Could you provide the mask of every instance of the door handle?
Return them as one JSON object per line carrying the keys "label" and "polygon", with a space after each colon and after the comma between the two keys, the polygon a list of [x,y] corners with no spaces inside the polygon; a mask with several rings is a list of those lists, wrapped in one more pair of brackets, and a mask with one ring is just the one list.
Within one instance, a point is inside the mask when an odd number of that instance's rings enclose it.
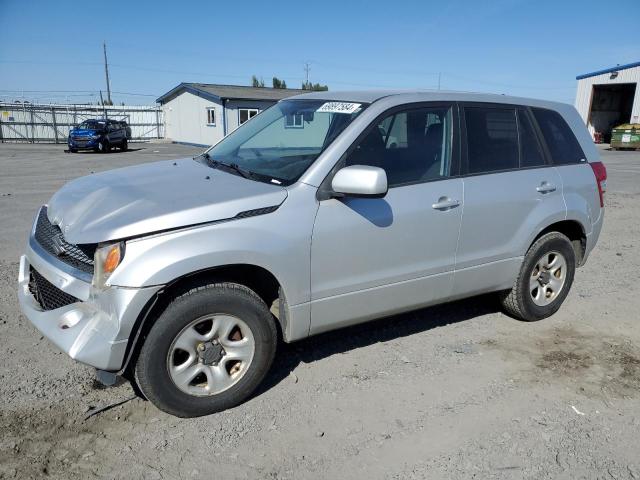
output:
{"label": "door handle", "polygon": [[454,208],[460,205],[460,200],[453,200],[448,197],[440,197],[436,203],[432,204],[432,208],[438,210],[446,210]]}
{"label": "door handle", "polygon": [[536,187],[537,192],[541,193],[542,194],[550,193],[556,191],[556,186],[548,182],[544,181],[545,182],[542,182],[540,186]]}

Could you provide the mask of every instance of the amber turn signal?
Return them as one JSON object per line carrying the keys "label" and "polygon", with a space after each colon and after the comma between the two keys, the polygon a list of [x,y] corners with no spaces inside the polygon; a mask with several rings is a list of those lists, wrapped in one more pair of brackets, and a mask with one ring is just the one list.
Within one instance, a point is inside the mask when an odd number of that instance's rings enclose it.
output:
{"label": "amber turn signal", "polygon": [[119,264],[121,259],[120,252],[120,245],[116,244],[111,247],[108,252],[104,261],[103,268],[103,273],[112,273]]}

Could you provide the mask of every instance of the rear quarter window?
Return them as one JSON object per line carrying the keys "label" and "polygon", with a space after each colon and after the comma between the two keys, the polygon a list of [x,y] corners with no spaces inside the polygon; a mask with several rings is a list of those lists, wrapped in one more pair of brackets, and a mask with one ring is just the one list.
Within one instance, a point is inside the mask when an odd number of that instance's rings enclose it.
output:
{"label": "rear quarter window", "polygon": [[561,115],[555,111],[537,108],[531,109],[541,131],[554,164],[559,165],[572,164],[576,164],[584,161],[585,156],[579,143],[571,129]]}

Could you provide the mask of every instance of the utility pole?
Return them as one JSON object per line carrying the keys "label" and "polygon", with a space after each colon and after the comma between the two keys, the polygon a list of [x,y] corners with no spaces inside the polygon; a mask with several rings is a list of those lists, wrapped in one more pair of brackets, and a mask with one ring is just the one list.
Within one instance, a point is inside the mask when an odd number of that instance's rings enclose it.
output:
{"label": "utility pole", "polygon": [[309,86],[309,78],[310,64],[309,62],[305,62],[305,66],[304,68],[305,72],[305,76],[306,80],[305,81],[305,85]]}
{"label": "utility pole", "polygon": [[107,57],[106,46],[106,42],[103,42],[104,61],[105,65],[106,84],[107,90],[107,101],[110,105],[112,104],[111,97],[110,85],[108,67]]}
{"label": "utility pole", "polygon": [[438,90],[442,89],[441,88],[441,72],[439,72],[438,75]]}
{"label": "utility pole", "polygon": [[106,109],[104,103],[102,92],[102,90],[100,90],[100,102],[102,106],[103,110],[103,115],[105,119],[107,118]]}

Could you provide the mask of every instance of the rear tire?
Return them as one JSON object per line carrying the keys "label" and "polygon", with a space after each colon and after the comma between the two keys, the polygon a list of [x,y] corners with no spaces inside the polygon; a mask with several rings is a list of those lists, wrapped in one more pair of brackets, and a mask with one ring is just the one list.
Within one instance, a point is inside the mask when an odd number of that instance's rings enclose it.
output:
{"label": "rear tire", "polygon": [[217,283],[196,287],[175,298],[158,318],[145,338],[136,362],[134,372],[137,385],[147,399],[161,410],[179,417],[193,417],[211,414],[236,406],[248,398],[263,380],[271,365],[275,354],[277,342],[277,331],[274,319],[267,306],[253,291],[241,285],[232,283]]}
{"label": "rear tire", "polygon": [[574,279],[576,264],[575,252],[569,239],[563,234],[556,232],[552,232],[542,236],[531,246],[524,259],[518,276],[511,290],[501,293],[501,301],[504,312],[513,317],[526,321],[537,321],[553,315],[560,307],[568,294]]}

